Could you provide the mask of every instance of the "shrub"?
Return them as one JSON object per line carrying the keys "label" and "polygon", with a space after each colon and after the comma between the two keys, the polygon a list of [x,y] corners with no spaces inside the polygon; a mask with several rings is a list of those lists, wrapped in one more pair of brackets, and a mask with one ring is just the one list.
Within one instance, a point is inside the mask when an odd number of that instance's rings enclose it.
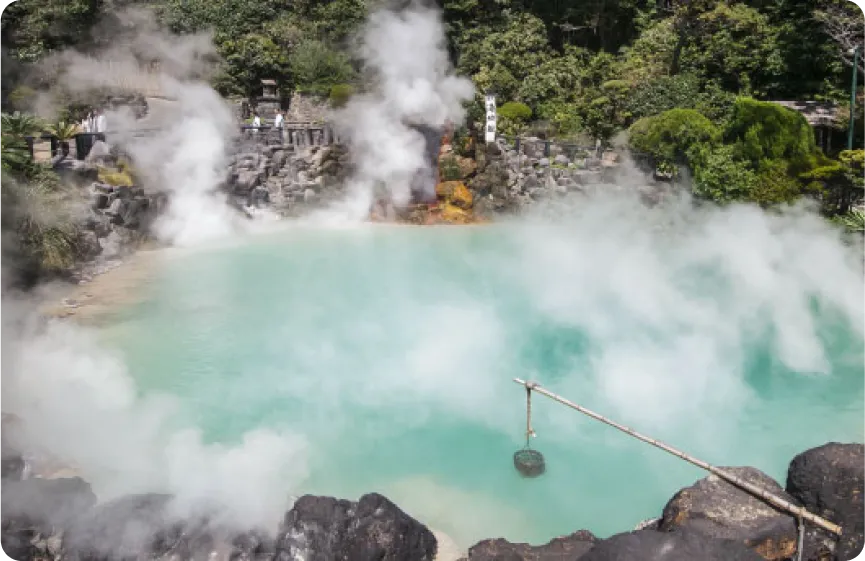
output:
{"label": "shrub", "polygon": [[790,175],[786,162],[765,160],[761,166],[754,189],[750,197],[752,201],[764,207],[772,206],[792,202],[803,194],[803,183]]}
{"label": "shrub", "polygon": [[532,113],[531,109],[526,104],[519,102],[507,102],[500,107],[497,112],[498,112],[499,117],[524,122],[531,118]]}
{"label": "shrub", "polygon": [[353,93],[353,87],[347,84],[338,84],[330,87],[329,98],[330,103],[334,107],[342,107],[346,104]]}
{"label": "shrub", "polygon": [[306,41],[299,44],[289,56],[289,65],[298,90],[329,96],[332,86],[351,82],[354,76],[354,71],[346,55],[331,48],[321,41]]}
{"label": "shrub", "polygon": [[666,76],[638,85],[630,95],[626,103],[627,107],[633,118],[637,119],[648,116],[656,115],[675,108],[695,108],[700,92],[700,85],[699,80],[696,76],[688,74]]}
{"label": "shrub", "polygon": [[655,164],[666,163],[687,164],[693,169],[699,166],[720,138],[720,132],[712,122],[696,110],[688,109],[673,109],[652,117],[644,117],[633,124],[629,130],[629,145],[636,151],[648,154],[655,160]]}
{"label": "shrub", "polygon": [[499,120],[498,127],[505,135],[515,135],[520,133],[524,129],[526,122],[532,117],[532,111],[526,104],[519,102],[507,102],[500,107],[497,111]]}
{"label": "shrub", "polygon": [[724,145],[718,147],[709,153],[702,165],[695,170],[695,176],[693,191],[696,196],[721,204],[739,201],[746,201],[750,199],[757,184],[757,176],[745,161],[735,157],[734,150],[731,146]]}
{"label": "shrub", "polygon": [[462,174],[456,158],[452,155],[446,155],[441,158],[439,163],[440,181],[444,182],[462,180]]}
{"label": "shrub", "polygon": [[740,97],[735,101],[732,118],[724,136],[727,142],[734,145],[737,157],[748,160],[756,170],[764,160],[783,161],[787,163],[792,174],[800,174],[816,166],[818,149],[815,144],[813,131],[803,116],[797,112],[774,103],[758,101],[748,97]]}
{"label": "shrub", "polygon": [[539,115],[547,120],[551,123],[554,135],[560,137],[571,137],[579,133],[582,127],[582,123],[574,104],[560,101],[550,101],[540,105],[539,110]]}

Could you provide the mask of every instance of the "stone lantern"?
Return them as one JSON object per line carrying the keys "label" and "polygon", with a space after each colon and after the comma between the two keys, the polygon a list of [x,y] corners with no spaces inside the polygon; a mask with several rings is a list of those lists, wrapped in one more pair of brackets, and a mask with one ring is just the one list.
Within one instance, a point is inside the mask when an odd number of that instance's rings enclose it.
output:
{"label": "stone lantern", "polygon": [[277,111],[280,107],[280,100],[276,81],[271,79],[261,79],[262,90],[262,94],[256,101],[256,108],[261,118],[267,121],[273,121]]}

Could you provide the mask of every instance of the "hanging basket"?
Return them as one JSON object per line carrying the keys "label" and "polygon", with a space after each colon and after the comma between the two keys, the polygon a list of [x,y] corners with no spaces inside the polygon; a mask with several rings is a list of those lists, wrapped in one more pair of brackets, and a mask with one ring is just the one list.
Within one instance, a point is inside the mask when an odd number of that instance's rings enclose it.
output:
{"label": "hanging basket", "polygon": [[543,455],[538,451],[528,448],[524,448],[514,453],[513,459],[515,468],[525,477],[536,477],[542,475],[545,471],[545,461]]}

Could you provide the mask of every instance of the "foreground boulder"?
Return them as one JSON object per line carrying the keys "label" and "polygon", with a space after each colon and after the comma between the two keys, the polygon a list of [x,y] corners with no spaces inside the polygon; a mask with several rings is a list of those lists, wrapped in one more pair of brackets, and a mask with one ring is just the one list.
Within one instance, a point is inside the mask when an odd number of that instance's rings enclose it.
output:
{"label": "foreground boulder", "polygon": [[858,444],[829,443],[806,451],[796,456],[789,466],[786,487],[787,492],[800,502],[808,510],[841,526],[844,534],[838,539],[825,531],[807,524],[803,559],[810,560],[835,559],[839,561],[848,561],[855,558],[863,549],[865,526],[865,507],[863,503],[863,480],[865,476],[865,446]]}
{"label": "foreground boulder", "polygon": [[70,561],[109,561],[156,560],[269,561],[274,558],[274,541],[263,532],[251,531],[241,533],[212,522],[204,511],[181,518],[172,512],[172,495],[156,494],[142,494],[125,496],[98,506],[82,516],[68,531],[63,543],[64,559]]}
{"label": "foreground boulder", "polygon": [[481,541],[469,549],[468,556],[464,561],[572,561],[579,559],[597,543],[597,539],[591,532],[580,530],[570,535],[555,538],[545,545],[533,546],[523,543],[512,543],[500,538]]}
{"label": "foreground boulder", "polygon": [[33,478],[19,481],[4,480],[2,486],[2,533],[0,539],[4,552],[17,561],[28,561],[32,559],[53,559],[60,556],[61,536],[73,523],[76,517],[90,509],[97,501],[89,485],[80,478],[46,479]]}
{"label": "foreground boulder", "polygon": [[309,561],[433,561],[437,550],[436,539],[430,530],[405,513],[385,497],[375,493],[365,495],[357,502],[307,495],[300,498],[286,515],[277,543],[277,557],[281,559],[302,559]]}
{"label": "foreground boulder", "polygon": [[25,462],[22,455],[18,452],[10,448],[3,446],[0,452],[0,470],[2,479],[21,480],[25,469]]}
{"label": "foreground boulder", "polygon": [[[706,536],[737,541],[753,549],[765,559],[774,561],[790,558],[797,550],[797,526],[794,518],[714,475],[710,475],[691,486],[680,490],[665,506],[659,527],[661,531],[676,531],[687,529]],[[729,467],[723,469],[783,499],[794,502],[793,498],[786,494],[778,483],[766,474],[752,467]]]}
{"label": "foreground boulder", "polygon": [[758,561],[762,559],[757,553],[737,541],[712,538],[696,532],[686,530],[670,533],[649,529],[615,535],[600,542],[579,559],[585,561]]}

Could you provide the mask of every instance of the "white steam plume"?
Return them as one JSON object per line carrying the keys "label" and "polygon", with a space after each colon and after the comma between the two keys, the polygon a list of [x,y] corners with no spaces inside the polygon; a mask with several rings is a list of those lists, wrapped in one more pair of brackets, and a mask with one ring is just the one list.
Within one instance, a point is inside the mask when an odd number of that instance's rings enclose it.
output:
{"label": "white steam plume", "polygon": [[76,470],[92,486],[100,502],[131,493],[165,492],[175,495],[173,505],[180,514],[203,509],[215,509],[216,521],[242,529],[258,527],[271,530],[292,501],[289,495],[306,476],[306,439],[287,431],[257,429],[244,434],[237,445],[207,444],[197,428],[187,426],[178,418],[181,414],[171,396],[139,397],[136,385],[129,375],[120,357],[100,347],[91,333],[76,325],[55,321],[40,325],[33,321],[32,308],[15,302],[8,296],[4,301],[2,352],[2,410],[22,420],[13,433],[4,433],[4,438],[11,438],[18,448],[37,457],[52,457]]}
{"label": "white steam plume", "polygon": [[369,91],[352,97],[346,106],[335,115],[336,127],[347,137],[356,169],[348,184],[349,199],[341,210],[354,219],[365,218],[377,189],[385,188],[397,206],[409,202],[413,181],[419,173],[429,175],[424,136],[411,125],[441,128],[448,122],[459,123],[464,117],[463,102],[472,98],[474,89],[470,80],[456,76],[448,56],[443,25],[439,10],[414,2],[402,11],[380,9],[371,14],[361,35],[360,55],[373,85]]}
{"label": "white steam plume", "polygon": [[217,189],[225,178],[229,141],[237,132],[230,107],[202,78],[208,75],[216,55],[209,34],[175,36],[159,30],[150,12],[130,9],[119,16],[125,26],[111,42],[111,47],[94,55],[86,55],[73,50],[64,52],[53,60],[60,69],[60,83],[69,91],[80,94],[101,90],[139,92],[156,97],[145,119],[136,120],[130,110],[124,108],[106,113],[108,128],[107,140],[130,154],[147,189],[169,192],[169,208],[158,219],[154,229],[160,240],[173,245],[185,246],[225,237],[247,226],[241,216],[226,204],[226,196]]}

